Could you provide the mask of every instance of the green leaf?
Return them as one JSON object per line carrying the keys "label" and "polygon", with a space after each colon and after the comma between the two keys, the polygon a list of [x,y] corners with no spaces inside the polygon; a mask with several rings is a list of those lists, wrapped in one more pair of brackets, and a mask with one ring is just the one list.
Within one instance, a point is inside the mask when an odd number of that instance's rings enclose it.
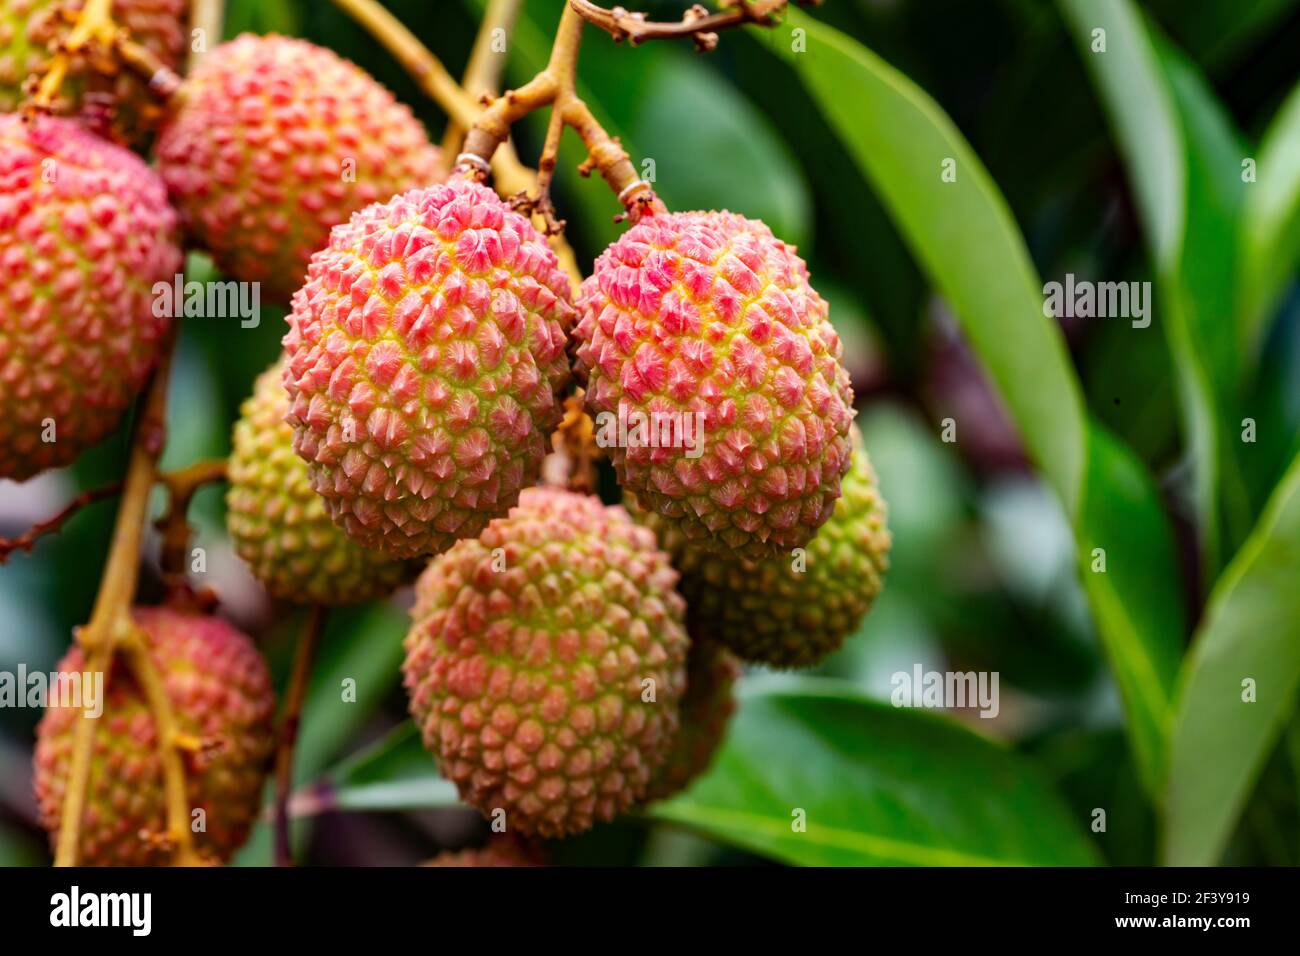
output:
{"label": "green leaf", "polygon": [[304,798],[295,802],[295,815],[300,816],[327,810],[376,811],[397,811],[462,805],[454,784],[440,777],[432,757],[424,747],[414,724],[408,720],[373,744],[344,761],[330,771],[322,784],[316,784]]}
{"label": "green leaf", "polygon": [[[1163,319],[1177,374],[1186,436],[1193,463],[1193,495],[1205,569],[1212,577],[1219,568],[1221,545],[1220,494],[1225,481],[1237,532],[1244,535],[1249,519],[1227,429],[1238,377],[1237,338],[1232,321],[1236,295],[1236,239],[1243,192],[1240,163],[1244,152],[1228,117],[1195,68],[1173,45],[1150,29],[1130,0],[1060,0],[1087,66],[1110,115],[1144,223],[1159,286]],[[1105,51],[1094,51],[1094,30],[1105,30]]]}
{"label": "green leaf", "polygon": [[[808,52],[794,52],[784,29],[772,32],[769,49],[790,62],[877,191],[910,246],[950,304],[965,321],[962,327],[994,380],[1029,449],[1073,514],[1077,506],[1084,463],[1083,403],[1062,338],[1044,312],[1043,292],[1021,234],[1002,196],[974,152],[947,115],[911,81],[850,38],[792,9],[785,26],[807,31]],[[956,182],[941,181],[942,163],[955,160]]]}
{"label": "green leaf", "polygon": [[[1275,492],[1255,530],[1216,585],[1181,677],[1170,749],[1170,764],[1163,843],[1166,862],[1176,865],[1212,865],[1218,860],[1253,784],[1293,709],[1300,680],[1300,503],[1300,460],[1297,456]],[[1243,701],[1245,679],[1254,680],[1256,700]]]}
{"label": "green leaf", "polygon": [[[996,186],[967,142],[937,104],[901,73],[850,38],[793,9],[785,26],[805,31],[806,52],[795,52],[784,28],[757,36],[794,68],[890,212],[908,244],[952,307],[1031,453],[1062,500],[1075,528],[1080,560],[1095,621],[1122,693],[1145,784],[1154,792],[1161,775],[1161,751],[1183,625],[1171,539],[1155,490],[1135,458],[1087,419],[1076,376],[1057,325],[1045,315],[1042,288],[1018,228]],[[1111,567],[1123,567],[1127,573],[1092,573],[1092,549],[1105,547]],[[941,162],[956,160],[956,182],[940,181]]]}
{"label": "green leaf", "polygon": [[1300,252],[1300,85],[1296,85],[1266,130],[1258,151],[1257,180],[1248,191],[1241,224],[1240,295],[1240,344],[1244,354],[1254,357],[1260,347],[1270,319],[1285,288],[1293,279]]}
{"label": "green leaf", "polygon": [[[750,679],[742,683],[740,706],[711,770],[682,795],[649,809],[652,817],[688,826],[710,836],[789,863],[809,865],[1082,865],[1096,862],[1096,852],[1054,792],[1018,756],[943,717],[871,701],[840,682],[806,678]],[[794,829],[801,809],[806,830]]]}
{"label": "green leaf", "polygon": [[[311,779],[324,767],[372,716],[401,679],[402,642],[409,627],[409,617],[390,604],[384,603],[356,609],[332,611],[313,671],[304,708],[295,761],[295,781]],[[344,699],[344,681],[355,681],[355,700]]]}

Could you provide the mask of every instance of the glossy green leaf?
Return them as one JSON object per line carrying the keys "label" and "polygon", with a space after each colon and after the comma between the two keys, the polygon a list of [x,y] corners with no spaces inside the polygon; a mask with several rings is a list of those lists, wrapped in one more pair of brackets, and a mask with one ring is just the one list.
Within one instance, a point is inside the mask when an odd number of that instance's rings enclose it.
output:
{"label": "glossy green leaf", "polygon": [[1254,355],[1259,348],[1272,314],[1285,287],[1292,281],[1300,258],[1300,88],[1299,84],[1288,97],[1266,130],[1259,148],[1255,182],[1248,190],[1241,226],[1240,292],[1241,346],[1246,355]]}
{"label": "glossy green leaf", "polygon": [[[1276,490],[1256,528],[1216,585],[1181,678],[1172,738],[1163,843],[1166,862],[1177,865],[1210,865],[1217,862],[1254,782],[1294,708],[1300,680],[1300,488],[1300,461],[1297,457]],[[1254,700],[1248,700],[1247,686],[1253,686]]]}
{"label": "glossy green leaf", "polygon": [[[888,209],[912,250],[955,311],[965,333],[1000,394],[1027,447],[1063,501],[1075,527],[1081,565],[1094,617],[1123,696],[1145,784],[1154,791],[1162,767],[1161,748],[1183,625],[1171,539],[1155,490],[1138,461],[1087,419],[1077,380],[1057,325],[1045,315],[1043,291],[1020,232],[996,186],[954,124],[926,94],[902,74],[850,38],[793,9],[783,29],[772,32],[766,40],[773,52],[790,62]],[[1093,573],[1094,548],[1106,549],[1110,566],[1128,568],[1128,573]],[[941,181],[941,162],[956,160],[956,182]],[[790,29],[802,30],[806,51],[792,49]]]}
{"label": "glossy green leaf", "polygon": [[[915,254],[964,323],[962,327],[995,382],[1030,451],[1073,513],[1077,506],[1084,461],[1083,403],[1061,335],[1044,313],[1043,292],[1019,230],[995,184],[968,143],[940,107],[906,77],[848,37],[793,9],[783,27],[769,35],[770,50],[790,62],[877,191]],[[790,29],[806,30],[808,52],[793,51]],[[956,181],[947,183],[941,178],[947,162],[955,162]]]}
{"label": "glossy green leaf", "polygon": [[1193,494],[1205,570],[1217,574],[1221,550],[1220,495],[1226,481],[1241,534],[1248,525],[1226,428],[1238,372],[1236,337],[1234,329],[1236,234],[1242,196],[1241,163],[1243,151],[1223,109],[1196,70],[1177,49],[1148,27],[1137,7],[1127,0],[1061,0],[1061,5],[1114,126],[1145,228],[1160,290],[1158,321],[1163,321],[1177,373],[1186,437],[1193,463]]}
{"label": "glossy green leaf", "polygon": [[315,785],[299,800],[295,801],[295,815],[307,815],[325,810],[396,811],[462,805],[454,784],[440,777],[432,757],[423,746],[415,725],[408,720],[370,746],[350,757],[331,770],[322,782]]}
{"label": "glossy green leaf", "polygon": [[846,684],[828,680],[751,678],[742,685],[740,705],[711,770],[681,795],[650,809],[652,817],[692,827],[709,836],[791,864],[815,865],[1086,865],[1097,861],[1079,820],[1073,819],[1056,794],[1018,756],[951,721],[923,711],[897,708],[861,697]]}

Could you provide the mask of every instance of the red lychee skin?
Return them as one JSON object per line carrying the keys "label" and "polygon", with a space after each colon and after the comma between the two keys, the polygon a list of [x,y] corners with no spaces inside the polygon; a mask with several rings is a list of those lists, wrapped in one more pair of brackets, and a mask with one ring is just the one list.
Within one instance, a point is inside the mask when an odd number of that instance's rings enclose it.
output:
{"label": "red lychee skin", "polygon": [[[275,744],[272,722],[276,703],[267,666],[249,639],[219,618],[158,608],[136,608],[132,617],[146,636],[150,654],[163,679],[179,730],[203,742],[204,750],[185,756],[189,807],[204,810],[206,831],[194,832],[195,850],[210,861],[227,861],[245,841],[260,804],[266,769]],[[148,838],[166,833],[164,784],[153,718],[125,662],[118,656],[104,682],[103,712],[95,735],[90,785],[82,831],[81,858],[84,865],[163,865],[170,859],[169,850]],[[48,707],[38,726],[34,763],[34,785],[42,823],[56,841],[71,759],[72,740],[80,708]],[[86,665],[82,650],[74,646],[57,667],[62,672],[82,672]]]}
{"label": "red lychee skin", "polygon": [[464,540],[433,561],[420,579],[403,669],[412,714],[443,775],[456,783],[462,797],[490,818],[503,809],[507,832],[552,838],[580,832],[629,808],[644,797],[651,775],[666,757],[678,725],[678,706],[685,688],[688,642],[682,621],[685,606],[673,587],[677,577],[650,531],[633,523],[623,510],[564,490],[529,488],[507,517],[493,521],[478,539]]}
{"label": "red lychee skin", "polygon": [[311,255],[326,245],[330,229],[370,203],[386,200],[396,193],[433,182],[440,173],[439,154],[412,113],[366,72],[328,50],[294,38],[245,34],[212,50],[183,84],[172,119],[162,129],[157,146],[160,171],[180,209],[187,232],[210,251],[219,269],[236,280],[261,282],[265,297],[286,303],[303,282]]}
{"label": "red lychee skin", "polygon": [[460,181],[412,191],[361,211],[331,233],[329,245],[312,259],[308,281],[295,297],[284,342],[287,360],[284,382],[292,403],[286,419],[295,427],[294,448],[307,463],[313,488],[323,497],[334,521],[362,546],[403,557],[440,552],[460,538],[475,536],[517,502],[520,490],[535,481],[547,449],[547,438],[563,414],[559,395],[570,380],[565,337],[575,315],[568,280],[538,230],[485,186]]}
{"label": "red lychee skin", "polygon": [[439,868],[530,868],[547,866],[544,856],[537,847],[506,835],[490,840],[484,847],[466,849],[458,851],[444,851],[426,862],[421,866]]}
{"label": "red lychee skin", "polygon": [[22,480],[45,469],[71,463],[81,451],[112,431],[156,362],[169,317],[155,314],[153,284],[172,281],[183,259],[177,241],[176,219],[161,181],[136,155],[87,133],[69,120],[40,116],[29,125],[17,114],[0,115],[0,478]]}
{"label": "red lychee skin", "polygon": [[644,505],[677,522],[689,539],[699,545],[758,559],[804,545],[832,513],[840,482],[849,467],[853,393],[841,361],[842,344],[828,319],[828,306],[809,283],[805,263],[763,224],[729,212],[686,212],[645,216],[601,254],[579,294],[580,319],[574,331],[579,379],[586,379],[588,408],[594,416],[637,413],[702,414],[703,450],[693,459],[684,447],[609,447],[620,481]]}

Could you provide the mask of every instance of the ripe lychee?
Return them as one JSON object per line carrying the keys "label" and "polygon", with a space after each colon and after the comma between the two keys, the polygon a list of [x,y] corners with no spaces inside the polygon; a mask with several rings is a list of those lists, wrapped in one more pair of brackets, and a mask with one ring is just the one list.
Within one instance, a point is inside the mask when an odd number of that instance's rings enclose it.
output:
{"label": "ripe lychee", "polygon": [[853,415],[851,386],[840,360],[842,345],[828,318],[828,306],[809,283],[806,264],[762,223],[726,211],[647,215],[602,253],[579,295],[580,318],[575,330],[579,378],[586,378],[586,402],[623,485],[647,508],[672,519],[696,545],[757,559],[802,546],[831,515],[850,456],[849,429]]}
{"label": "ripe lychee", "polygon": [[418,583],[413,627],[406,640],[405,680],[413,715],[444,776],[456,783],[462,797],[488,816],[504,810],[507,831],[552,838],[580,832],[634,805],[645,796],[653,771],[665,760],[678,725],[678,705],[685,689],[688,642],[682,621],[683,603],[673,588],[677,577],[650,531],[633,523],[623,510],[565,490],[527,489],[507,517],[492,521],[479,538],[464,540],[432,561]]}
{"label": "ripe lychee", "polygon": [[130,152],[87,133],[71,121],[47,116],[26,124],[18,114],[0,115],[0,478],[22,480],[42,470],[70,463],[83,450],[113,430],[156,362],[169,317],[154,310],[153,284],[172,280],[181,263],[174,212],[167,204],[165,188],[154,172]]}
{"label": "ripe lychee", "polygon": [[708,769],[722,741],[735,706],[733,687],[741,672],[740,662],[727,649],[709,640],[693,635],[687,665],[687,689],[680,706],[680,725],[667,759],[653,775],[646,799],[650,801],[664,799],[686,788]]}
{"label": "ripe lychee", "polygon": [[[249,639],[219,618],[161,608],[137,608],[132,614],[165,685],[179,732],[201,744],[200,750],[186,754],[187,789],[196,851],[209,859],[225,861],[244,843],[260,803],[265,772],[275,744],[272,723],[275,705],[268,668]],[[95,735],[89,793],[82,830],[81,859],[87,865],[160,865],[169,861],[169,848],[154,838],[166,834],[165,793],[154,719],[127,664],[119,655],[103,680],[102,715]],[[82,708],[67,701],[51,702],[38,726],[34,765],[34,785],[42,822],[53,838],[57,836],[70,766],[73,736]],[[57,667],[62,674],[83,674],[87,662],[81,648],[74,646]]]}
{"label": "ripe lychee", "polygon": [[311,255],[326,245],[330,229],[370,203],[386,200],[396,193],[433,182],[439,174],[439,154],[412,113],[366,72],[328,50],[298,39],[247,34],[213,49],[181,86],[173,116],[161,131],[157,147],[160,171],[180,209],[187,232],[210,251],[219,269],[236,280],[260,282],[265,296],[286,303],[304,280]]}
{"label": "ripe lychee", "polygon": [[[23,99],[25,80],[49,64],[51,44],[71,33],[72,25],[60,16],[60,9],[75,12],[85,6],[85,0],[6,0],[0,7],[0,112],[16,111]],[[140,145],[161,119],[162,109],[148,90],[147,80],[129,69],[117,69],[110,75],[79,62],[60,88],[61,97],[70,100],[77,117],[99,123],[91,103],[108,97],[113,131],[126,142]],[[111,13],[116,24],[127,30],[131,39],[153,53],[163,65],[179,70],[186,47],[186,26],[188,3],[184,0],[114,0]]]}
{"label": "ripe lychee", "polygon": [[538,230],[485,186],[461,181],[412,191],[366,209],[332,232],[328,247],[313,257],[307,284],[295,295],[285,347],[295,449],[308,463],[313,488],[323,497],[331,515],[359,544],[403,557],[440,552],[460,538],[477,536],[492,518],[504,514],[539,473],[549,434],[563,413],[559,395],[567,383],[566,332],[574,317],[568,280]]}
{"label": "ripe lychee", "polygon": [[748,661],[784,668],[810,667],[841,646],[856,629],[883,586],[891,540],[886,524],[886,507],[878,489],[875,474],[855,426],[853,460],[832,516],[805,548],[758,562],[715,554],[691,545],[676,527],[660,515],[633,508],[638,519],[658,531],[661,546],[668,550],[682,576],[679,589],[687,600],[690,633],[711,636]]}
{"label": "ripe lychee", "polygon": [[508,834],[494,838],[481,848],[471,848],[458,851],[444,851],[421,865],[426,867],[477,868],[540,867],[546,866],[543,854],[537,847],[518,839],[512,839]]}
{"label": "ripe lychee", "polygon": [[279,360],[257,378],[252,396],[245,401],[233,433],[227,500],[227,524],[234,548],[271,595],[298,603],[349,604],[383,597],[413,575],[409,562],[360,547],[331,521],[322,499],[311,488],[305,463],[292,449],[292,429],[284,419],[289,403],[282,383],[283,363]]}

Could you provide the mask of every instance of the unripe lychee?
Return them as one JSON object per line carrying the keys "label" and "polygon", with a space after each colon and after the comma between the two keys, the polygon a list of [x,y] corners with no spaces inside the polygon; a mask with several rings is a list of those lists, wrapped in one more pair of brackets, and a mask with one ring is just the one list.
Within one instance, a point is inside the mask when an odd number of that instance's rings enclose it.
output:
{"label": "unripe lychee", "polygon": [[360,547],[331,521],[322,499],[311,488],[305,463],[292,449],[292,429],[284,419],[289,403],[282,381],[283,363],[279,360],[257,378],[252,396],[245,401],[233,433],[227,500],[227,525],[234,548],[271,595],[291,601],[332,605],[362,602],[386,595],[411,576],[409,562]]}
{"label": "unripe lychee", "polygon": [[362,207],[408,189],[433,182],[439,173],[438,152],[410,110],[368,74],[329,50],[295,38],[245,34],[212,50],[182,85],[172,119],[163,127],[157,146],[160,171],[180,209],[187,232],[210,251],[219,269],[236,280],[260,282],[269,299],[287,302],[304,280],[311,255],[325,246],[331,228]]}
{"label": "unripe lychee", "polygon": [[680,706],[680,725],[667,759],[654,774],[646,797],[647,801],[664,799],[686,788],[709,767],[722,740],[735,706],[733,687],[741,672],[740,662],[729,651],[712,641],[693,636],[687,666],[687,689]]}
{"label": "unripe lychee", "polygon": [[[68,36],[74,26],[60,16],[60,9],[79,12],[86,0],[6,0],[0,6],[0,112],[16,111],[24,97],[23,86],[27,78],[49,64],[52,44]],[[112,128],[126,143],[141,144],[164,113],[156,97],[149,92],[147,80],[131,69],[120,68],[111,75],[89,68],[89,63],[79,63],[60,88],[60,97],[70,100],[77,116],[88,119],[93,112],[90,101],[111,96]],[[179,68],[186,48],[187,0],[115,0],[111,11],[115,24],[127,30],[131,39],[151,52],[162,64],[174,70]]]}
{"label": "unripe lychee", "polygon": [[0,478],[22,480],[46,468],[68,464],[85,448],[106,436],[117,424],[156,361],[169,318],[154,313],[152,285],[172,279],[181,262],[174,215],[160,179],[136,155],[85,132],[69,120],[39,116],[29,125],[17,114],[0,115]]}
{"label": "unripe lychee", "polygon": [[413,191],[361,211],[331,233],[329,246],[313,257],[307,283],[295,296],[285,344],[295,450],[309,463],[312,486],[323,497],[332,517],[360,544],[404,557],[443,551],[459,538],[477,536],[491,518],[504,514],[535,479],[563,407],[558,396],[567,383],[566,332],[574,317],[568,281],[538,230],[485,186],[460,181]]}
{"label": "unripe lychee", "polygon": [[[164,684],[179,732],[201,744],[200,750],[184,753],[188,800],[195,850],[209,859],[226,861],[245,841],[260,804],[265,773],[275,743],[272,723],[275,704],[268,668],[251,641],[220,618],[160,608],[136,608],[132,615]],[[119,654],[103,681],[102,715],[94,737],[89,791],[82,829],[81,858],[85,865],[159,865],[168,862],[169,850],[155,839],[167,833],[163,774],[153,716],[126,661]],[[38,727],[34,763],[34,783],[41,819],[53,840],[57,835],[70,767],[73,737],[82,708],[65,705],[48,707]],[[87,662],[81,648],[74,646],[57,667],[61,673],[83,673]]]}
{"label": "unripe lychee", "polygon": [[667,755],[678,725],[678,705],[685,689],[688,642],[682,621],[683,603],[674,589],[676,575],[648,529],[635,525],[621,508],[604,506],[596,499],[554,489],[527,489],[509,516],[492,521],[479,538],[464,540],[432,561],[418,583],[413,627],[406,640],[405,680],[413,715],[444,776],[456,783],[462,797],[488,816],[502,809],[508,831],[552,838],[577,833],[632,806],[644,797],[652,774]]}
{"label": "unripe lychee", "polygon": [[[587,402],[623,485],[646,507],[673,520],[694,544],[756,559],[803,546],[832,513],[841,477],[849,467],[852,391],[840,358],[842,345],[828,318],[827,304],[810,285],[804,262],[763,224],[729,212],[689,212],[646,216],[602,253],[579,295],[580,320],[575,330],[579,376],[587,378]],[[627,440],[608,441],[625,428]]]}
{"label": "unripe lychee", "polygon": [[745,660],[785,668],[812,666],[840,646],[856,629],[883,586],[891,540],[886,524],[886,506],[878,491],[875,473],[855,427],[853,461],[832,517],[803,549],[755,563],[694,548],[672,524],[654,513],[634,509],[638,519],[655,529],[682,576],[679,588],[686,599],[691,633],[716,638]]}

